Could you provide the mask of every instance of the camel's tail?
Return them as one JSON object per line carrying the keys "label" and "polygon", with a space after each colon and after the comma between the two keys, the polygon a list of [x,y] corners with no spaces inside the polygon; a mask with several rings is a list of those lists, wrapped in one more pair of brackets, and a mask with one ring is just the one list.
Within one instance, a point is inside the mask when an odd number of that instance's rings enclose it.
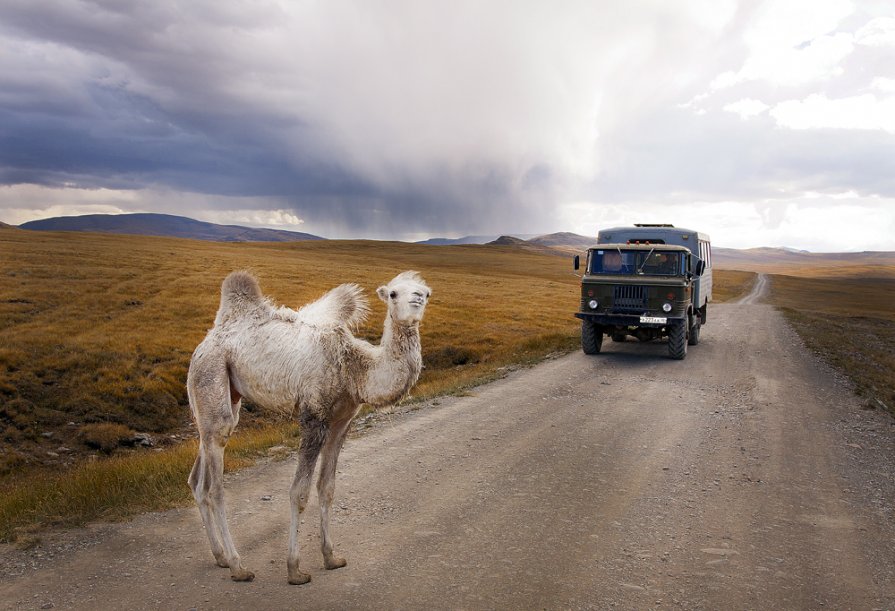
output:
{"label": "camel's tail", "polygon": [[261,292],[257,279],[248,271],[233,271],[224,280],[221,287],[221,296],[218,319],[248,312],[266,301]]}

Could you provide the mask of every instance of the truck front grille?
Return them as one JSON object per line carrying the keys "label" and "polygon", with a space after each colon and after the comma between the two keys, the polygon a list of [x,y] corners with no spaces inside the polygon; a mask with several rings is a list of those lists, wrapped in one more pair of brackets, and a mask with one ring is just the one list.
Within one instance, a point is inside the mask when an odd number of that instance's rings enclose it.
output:
{"label": "truck front grille", "polygon": [[642,312],[647,309],[648,291],[648,287],[644,286],[630,285],[613,286],[613,300],[612,311],[617,312]]}

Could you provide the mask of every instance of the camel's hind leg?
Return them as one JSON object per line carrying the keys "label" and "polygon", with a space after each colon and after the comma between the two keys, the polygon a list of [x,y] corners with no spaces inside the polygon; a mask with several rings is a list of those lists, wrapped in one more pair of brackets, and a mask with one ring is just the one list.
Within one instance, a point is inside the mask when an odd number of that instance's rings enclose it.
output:
{"label": "camel's hind leg", "polygon": [[345,419],[331,424],[321,455],[321,464],[319,478],[317,484],[318,497],[320,508],[321,540],[321,549],[324,559],[325,569],[332,570],[346,566],[347,562],[344,558],[334,555],[332,542],[329,530],[330,513],[335,491],[335,479],[338,457],[342,448],[353,413]]}
{"label": "camel's hind leg", "polygon": [[223,466],[224,448],[238,421],[239,397],[232,395],[224,359],[196,359],[195,355],[188,375],[188,394],[200,437],[199,452],[188,480],[201,515],[215,560],[220,567],[230,567],[231,578],[236,581],[251,581],[255,575],[243,567],[229,531],[226,515],[223,485]]}
{"label": "camel's hind leg", "polygon": [[208,474],[208,467],[204,458],[205,451],[200,441],[199,451],[188,480],[198,507],[209,541],[212,552],[218,566],[225,568],[229,566],[226,559],[221,539],[221,534],[212,515],[211,504],[208,498],[211,478]]}
{"label": "camel's hind leg", "polygon": [[311,578],[309,574],[301,572],[299,568],[299,555],[298,532],[301,514],[306,507],[315,466],[322,446],[326,438],[327,432],[326,425],[320,420],[303,412],[301,419],[301,439],[299,453],[299,460],[290,493],[291,515],[288,558],[287,556],[288,582],[294,585],[299,585],[309,582]]}

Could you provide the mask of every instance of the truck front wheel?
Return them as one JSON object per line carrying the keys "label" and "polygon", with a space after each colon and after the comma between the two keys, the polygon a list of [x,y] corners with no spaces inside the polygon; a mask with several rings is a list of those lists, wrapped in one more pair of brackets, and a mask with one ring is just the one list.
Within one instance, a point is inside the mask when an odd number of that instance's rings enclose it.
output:
{"label": "truck front wheel", "polygon": [[600,353],[603,336],[603,331],[602,327],[586,320],[582,320],[582,325],[581,340],[583,352],[590,355]]}
{"label": "truck front wheel", "polygon": [[681,324],[673,326],[669,329],[668,342],[668,349],[669,355],[672,359],[681,360],[685,358],[687,354],[688,338],[688,325],[686,321]]}

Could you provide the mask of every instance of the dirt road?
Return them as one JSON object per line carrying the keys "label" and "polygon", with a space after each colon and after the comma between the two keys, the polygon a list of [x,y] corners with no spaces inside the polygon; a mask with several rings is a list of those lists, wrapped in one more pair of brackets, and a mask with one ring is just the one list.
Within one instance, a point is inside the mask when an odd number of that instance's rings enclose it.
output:
{"label": "dirt road", "polygon": [[333,529],[337,551],[349,558],[347,568],[325,572],[319,551],[316,502],[309,506],[302,532],[304,567],[314,578],[307,586],[286,585],[287,506],[294,461],[268,463],[227,478],[232,530],[246,565],[257,573],[254,583],[231,583],[227,570],[215,568],[195,507],[144,516],[132,522],[61,534],[31,552],[0,548],[0,608],[216,609],[645,608],[728,609],[895,609],[895,427],[890,416],[864,409],[842,381],[814,360],[772,307],[751,303],[713,306],[701,340],[684,361],[669,360],[664,344],[605,343],[602,356],[572,354],[508,376],[465,397],[447,399],[412,412],[388,416],[347,443],[340,465]]}

